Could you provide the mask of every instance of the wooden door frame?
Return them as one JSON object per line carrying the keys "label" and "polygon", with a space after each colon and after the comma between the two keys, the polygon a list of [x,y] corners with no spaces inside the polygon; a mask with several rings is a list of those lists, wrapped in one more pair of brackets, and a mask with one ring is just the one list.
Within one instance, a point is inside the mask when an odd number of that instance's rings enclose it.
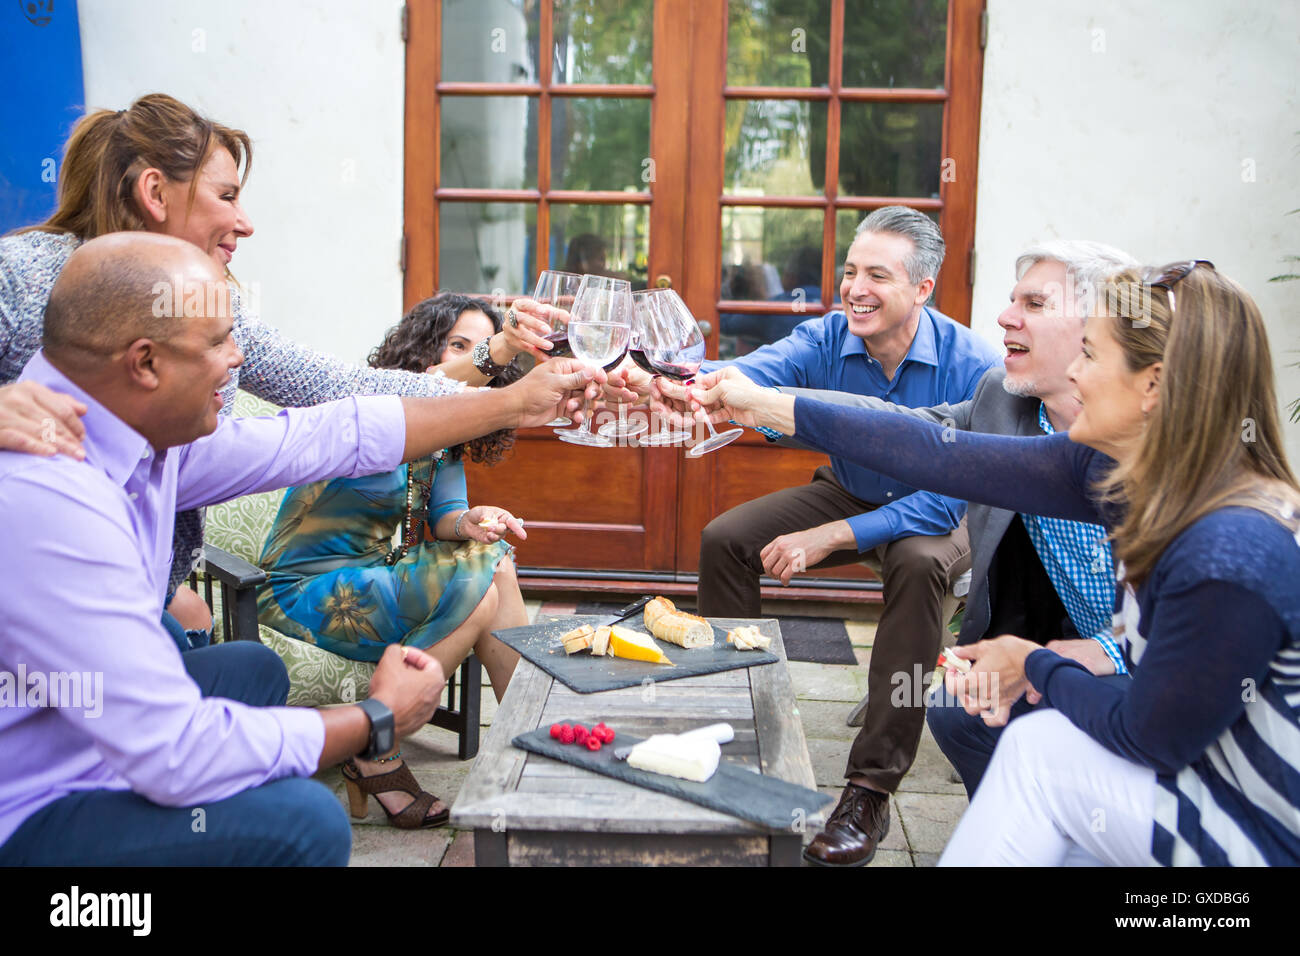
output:
{"label": "wooden door frame", "polygon": [[[656,160],[650,223],[650,277],[668,275],[696,316],[711,318],[710,350],[717,355],[721,265],[720,237],[727,46],[727,5],[687,0],[655,0],[651,158]],[[889,100],[945,101],[942,156],[966,157],[953,180],[940,181],[943,227],[948,248],[939,308],[964,324],[970,323],[983,56],[984,0],[949,0],[944,92],[903,90],[889,92]],[[437,274],[440,123],[438,98],[441,61],[441,0],[408,0],[404,130],[404,232],[402,244],[403,294],[405,308],[437,291]],[[645,449],[644,488],[653,507],[668,513],[679,507],[678,534],[665,553],[646,554],[651,566],[691,566],[699,541],[685,529],[702,527],[714,493],[713,473],[724,452],[690,463],[676,449]],[[651,586],[666,594],[694,591],[694,573],[678,573],[671,582],[660,575],[603,581],[566,577],[530,580],[530,585],[633,593]],[[791,587],[764,590],[764,597],[863,598],[862,591]],[[838,172],[838,134],[827,145],[828,190],[834,202]],[[538,251],[548,248],[547,200],[542,195],[538,213]],[[685,257],[686,237],[712,236],[700,255]],[[832,35],[843,36],[843,2],[832,3]],[[834,261],[823,262],[823,289],[833,302]],[[835,209],[832,202],[824,222],[824,241],[833,249]],[[685,149],[686,161],[678,165],[657,161],[669,149]],[[840,58],[832,60],[830,84],[837,92],[842,72]],[[671,69],[675,52],[685,49],[690,69]],[[538,150],[539,181],[549,160],[549,150]],[[890,202],[865,199],[846,204],[865,209]],[[540,51],[549,51],[549,36],[540,36]],[[809,302],[810,317],[826,310]],[[678,504],[677,488],[690,488]],[[833,98],[831,120],[839,108]],[[604,201],[623,201],[616,193]],[[683,144],[676,130],[687,131]],[[740,441],[761,442],[757,435]],[[412,49],[428,52],[416,58]]]}

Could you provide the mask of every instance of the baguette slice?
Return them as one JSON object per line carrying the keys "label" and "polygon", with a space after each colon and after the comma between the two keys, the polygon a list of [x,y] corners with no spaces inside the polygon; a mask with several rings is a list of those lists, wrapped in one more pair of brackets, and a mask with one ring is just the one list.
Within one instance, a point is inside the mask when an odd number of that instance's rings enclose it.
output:
{"label": "baguette slice", "polygon": [[611,628],[607,626],[603,626],[595,630],[593,637],[591,647],[591,652],[593,656],[602,656],[610,654],[610,644]]}
{"label": "baguette slice", "polygon": [[591,647],[595,630],[589,625],[583,625],[561,636],[561,642],[567,655],[571,655]]}
{"label": "baguette slice", "polygon": [[737,649],[743,651],[757,649],[768,649],[771,644],[771,638],[761,634],[757,626],[742,626],[729,631],[726,638],[728,643],[732,643]]}
{"label": "baguette slice", "polygon": [[655,597],[644,606],[643,613],[643,622],[647,630],[653,633],[656,621],[667,614],[675,613],[677,609],[671,600],[663,597]]}
{"label": "baguette slice", "polygon": [[672,602],[665,598],[657,597],[646,605],[643,614],[643,619],[646,629],[656,638],[685,648],[710,647],[714,645],[713,629],[703,618],[677,610]]}

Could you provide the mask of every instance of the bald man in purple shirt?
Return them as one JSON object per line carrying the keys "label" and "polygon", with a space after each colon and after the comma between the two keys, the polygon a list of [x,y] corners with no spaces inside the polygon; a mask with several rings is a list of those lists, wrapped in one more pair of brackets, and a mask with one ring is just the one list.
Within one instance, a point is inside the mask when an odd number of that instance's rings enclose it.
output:
{"label": "bald man in purple shirt", "polygon": [[[429,399],[356,398],[259,419],[218,419],[222,387],[243,359],[231,336],[222,278],[202,252],[185,242],[141,232],[92,239],[73,254],[53,290],[46,314],[43,349],[27,364],[22,378],[70,396],[85,406],[85,459],[0,453],[0,761],[0,865],[96,865],[345,864],[352,836],[340,802],[309,775],[356,754],[384,752],[398,738],[424,725],[437,705],[446,678],[436,657],[391,646],[376,669],[368,702],[323,710],[265,706],[242,699],[237,674],[223,696],[203,695],[160,622],[171,558],[174,513],[292,484],[389,471],[401,463],[499,429],[543,424],[562,406],[573,411],[592,376],[571,359],[547,362],[514,386]],[[198,291],[185,297],[183,317],[159,308],[158,286]]]}

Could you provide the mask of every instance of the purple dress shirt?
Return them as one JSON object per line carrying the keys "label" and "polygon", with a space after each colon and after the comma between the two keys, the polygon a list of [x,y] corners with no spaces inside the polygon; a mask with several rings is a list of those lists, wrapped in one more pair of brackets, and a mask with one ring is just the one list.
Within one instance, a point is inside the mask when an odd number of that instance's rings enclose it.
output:
{"label": "purple dress shirt", "polygon": [[324,742],[324,724],[315,709],[257,708],[220,698],[203,698],[184,668],[179,651],[160,623],[172,556],[174,514],[245,495],[339,476],[354,477],[392,470],[401,462],[405,438],[404,414],[397,397],[354,398],[257,419],[223,417],[213,435],[158,453],[143,437],[66,378],[38,351],[20,376],[78,398],[88,406],[84,462],[0,451],[0,823],[0,844],[32,813],[71,792],[90,789],[131,790],[162,806],[189,806],[223,799],[274,779],[315,773]]}

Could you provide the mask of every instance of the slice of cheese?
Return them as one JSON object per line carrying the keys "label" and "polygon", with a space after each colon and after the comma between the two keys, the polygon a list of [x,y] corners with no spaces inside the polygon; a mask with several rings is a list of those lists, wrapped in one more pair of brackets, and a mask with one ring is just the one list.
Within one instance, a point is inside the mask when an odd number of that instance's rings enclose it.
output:
{"label": "slice of cheese", "polygon": [[635,746],[628,756],[628,764],[635,768],[698,782],[705,782],[716,772],[720,759],[720,745],[710,737],[695,735],[655,735]]}
{"label": "slice of cheese", "polygon": [[609,648],[613,656],[627,659],[666,664],[672,663],[657,646],[650,636],[614,625],[610,631]]}

